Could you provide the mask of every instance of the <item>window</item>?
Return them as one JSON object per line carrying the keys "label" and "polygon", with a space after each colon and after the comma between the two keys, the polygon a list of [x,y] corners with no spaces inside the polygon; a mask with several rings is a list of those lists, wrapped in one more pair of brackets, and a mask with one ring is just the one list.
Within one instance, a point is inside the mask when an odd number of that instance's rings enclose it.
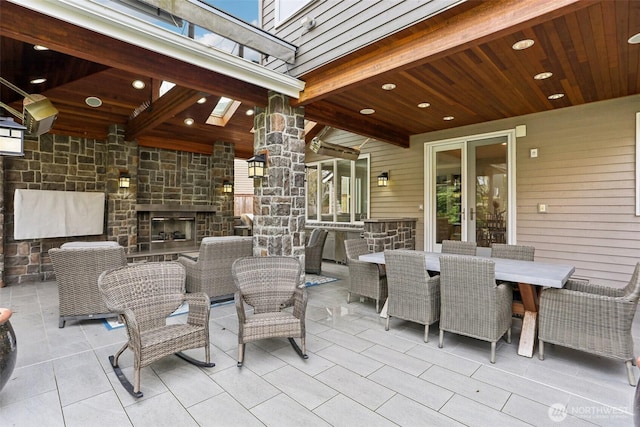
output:
{"label": "window", "polygon": [[275,0],[275,23],[276,27],[284,22],[293,16],[315,0]]}
{"label": "window", "polygon": [[349,223],[366,219],[369,214],[369,157],[366,155],[355,161],[337,159],[310,164],[306,167],[307,203],[307,221],[315,221]]}

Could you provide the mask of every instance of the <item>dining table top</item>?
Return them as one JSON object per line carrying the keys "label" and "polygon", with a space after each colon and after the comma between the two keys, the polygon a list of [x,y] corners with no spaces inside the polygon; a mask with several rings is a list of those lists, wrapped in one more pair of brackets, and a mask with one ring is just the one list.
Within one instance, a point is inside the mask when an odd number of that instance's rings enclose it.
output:
{"label": "dining table top", "polygon": [[[568,279],[575,271],[575,267],[571,265],[534,261],[524,261],[501,258],[491,258],[478,256],[478,258],[489,259],[495,262],[495,275],[497,280],[557,288],[562,288]],[[431,252],[417,251],[425,254],[426,269],[432,271],[440,271],[440,267],[439,260],[440,256],[465,256],[436,252]],[[381,264],[385,264],[384,252],[376,252],[358,256],[359,260],[372,263]]]}

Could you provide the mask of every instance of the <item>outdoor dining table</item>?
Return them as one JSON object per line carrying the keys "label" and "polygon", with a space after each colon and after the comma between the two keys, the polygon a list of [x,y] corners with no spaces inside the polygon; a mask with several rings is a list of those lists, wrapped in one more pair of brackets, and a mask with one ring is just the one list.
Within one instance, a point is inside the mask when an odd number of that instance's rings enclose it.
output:
{"label": "outdoor dining table", "polygon": [[[495,276],[497,281],[505,281],[517,283],[522,300],[522,307],[519,307],[519,303],[514,303],[514,312],[520,312],[524,314],[518,350],[520,356],[532,357],[537,336],[538,291],[543,287],[562,288],[568,279],[575,272],[575,267],[571,265],[541,262],[537,261],[523,261],[500,258],[490,258],[495,264]],[[463,256],[433,252],[423,252],[425,255],[426,269],[430,271],[440,271],[439,257],[443,255],[452,256]],[[384,252],[377,252],[359,256],[359,260],[379,264],[385,264]],[[381,312],[386,318],[386,302]]]}

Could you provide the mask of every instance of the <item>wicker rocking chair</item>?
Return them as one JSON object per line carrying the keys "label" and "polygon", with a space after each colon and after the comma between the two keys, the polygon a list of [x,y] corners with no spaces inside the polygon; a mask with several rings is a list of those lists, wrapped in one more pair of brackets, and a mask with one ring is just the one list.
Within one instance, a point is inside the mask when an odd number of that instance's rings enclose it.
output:
{"label": "wicker rocking chair", "polygon": [[[111,311],[119,314],[127,329],[128,341],[115,355],[109,357],[110,363],[123,386],[133,396],[137,398],[144,396],[140,390],[140,369],[168,355],[175,354],[188,362],[200,367],[213,367],[215,363],[210,363],[209,328],[210,300],[205,293],[185,293],[185,268],[177,262],[149,262],[122,267],[102,273],[98,281],[99,287],[107,306]],[[134,385],[130,383],[118,365],[118,358],[128,348],[134,352]],[[186,324],[167,324],[166,319],[185,301],[190,305]],[[204,347],[205,353],[205,362],[198,361],[180,352],[182,350]]]}

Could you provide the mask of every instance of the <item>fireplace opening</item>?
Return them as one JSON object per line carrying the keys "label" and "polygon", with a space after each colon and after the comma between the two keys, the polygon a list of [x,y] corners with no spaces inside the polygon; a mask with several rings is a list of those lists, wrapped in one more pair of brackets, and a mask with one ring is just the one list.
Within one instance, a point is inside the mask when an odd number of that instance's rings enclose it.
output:
{"label": "fireplace opening", "polygon": [[195,245],[195,215],[168,216],[164,215],[158,215],[152,214],[150,218],[151,242],[151,249],[193,246]]}

